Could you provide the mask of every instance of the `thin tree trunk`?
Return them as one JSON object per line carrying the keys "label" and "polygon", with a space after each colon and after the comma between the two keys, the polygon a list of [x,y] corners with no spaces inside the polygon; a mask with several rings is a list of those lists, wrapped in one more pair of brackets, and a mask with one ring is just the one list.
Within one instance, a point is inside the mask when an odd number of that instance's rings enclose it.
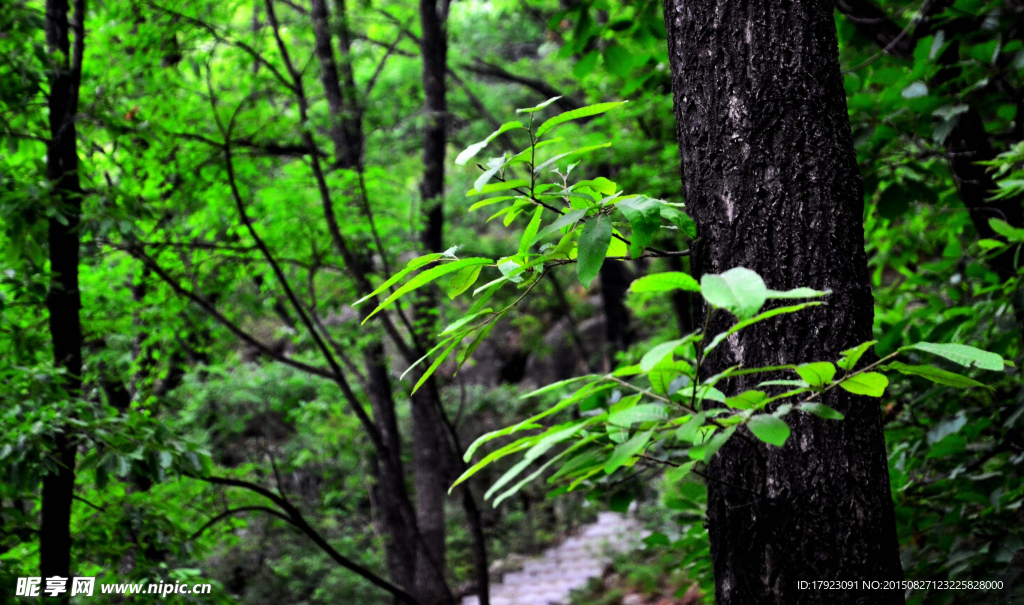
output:
{"label": "thin tree trunk", "polygon": [[[320,78],[328,104],[329,113],[331,118],[329,132],[334,147],[335,165],[346,168],[353,168],[360,165],[362,152],[361,138],[353,141],[350,131],[346,126],[350,120],[346,120],[347,108],[343,95],[336,62],[334,58],[326,0],[311,0],[312,9],[310,14],[314,28],[315,50],[320,66]],[[347,58],[342,59],[347,62]]]}
{"label": "thin tree trunk", "polygon": [[[417,594],[426,605],[452,602],[450,593],[437,574],[426,573],[431,566],[444,570],[446,557],[445,548],[445,501],[449,453],[443,432],[439,406],[440,398],[435,381],[429,380],[412,398],[413,430],[413,457],[417,503],[417,520],[425,545],[418,563]],[[444,167],[446,139],[446,82],[447,44],[445,26],[447,4],[436,0],[421,0],[419,5],[422,32],[420,45],[422,53],[425,121],[423,152],[424,172],[420,187],[422,210],[426,221],[421,232],[421,244],[425,251],[441,251],[443,244],[443,221]],[[435,321],[436,296],[430,291],[415,304],[417,328],[428,334]]]}
{"label": "thin tree trunk", "polygon": [[601,297],[606,320],[607,356],[610,368],[615,368],[615,354],[626,351],[633,341],[633,336],[629,311],[625,304],[625,298],[631,281],[631,277],[625,263],[615,262],[605,262],[599,272],[601,287]]}
{"label": "thin tree trunk", "polygon": [[[85,0],[74,1],[74,49],[69,44],[69,6],[67,0],[47,0],[45,29],[47,43],[52,59],[49,101],[50,140],[47,147],[47,177],[53,185],[60,216],[50,218],[48,236],[51,282],[46,302],[55,364],[65,371],[64,388],[70,400],[81,395],[82,339],[79,311],[81,307],[78,278],[79,248],[78,226],[80,221],[82,192],[79,180],[75,119],[77,113],[84,34]],[[59,469],[43,477],[40,540],[40,568],[42,577],[70,577],[71,553],[70,521],[75,478],[76,441],[65,426],[56,426],[52,447]],[[67,603],[67,594],[59,599]]]}
{"label": "thin tree trunk", "polygon": [[[692,243],[692,266],[696,276],[742,266],[758,271],[775,290],[801,286],[832,290],[827,305],[746,328],[708,359],[706,374],[740,363],[747,367],[837,359],[843,349],[870,339],[873,308],[863,241],[862,190],[846,108],[831,0],[790,0],[773,4],[742,0],[709,2],[664,0],[683,181],[688,209],[698,225],[698,239]],[[903,603],[901,591],[800,591],[798,580],[898,579],[902,577],[879,408],[874,401],[834,389],[824,401],[847,415],[843,421],[828,421],[797,413],[786,417],[794,432],[783,448],[761,445],[753,438],[731,440],[710,463],[708,521],[717,599],[719,604]],[[733,321],[720,312],[711,321],[711,334],[719,332]],[[737,380],[728,389],[751,388],[749,382]]]}

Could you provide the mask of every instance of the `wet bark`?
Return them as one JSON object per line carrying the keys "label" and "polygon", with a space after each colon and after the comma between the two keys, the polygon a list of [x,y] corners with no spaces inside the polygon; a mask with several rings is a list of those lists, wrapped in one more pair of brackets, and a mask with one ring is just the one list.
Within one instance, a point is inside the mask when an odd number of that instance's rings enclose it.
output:
{"label": "wet bark", "polygon": [[[771,289],[805,286],[833,291],[827,305],[760,323],[740,333],[707,359],[706,374],[740,363],[748,367],[838,359],[841,350],[870,339],[873,308],[863,241],[863,201],[838,59],[831,0],[791,0],[770,4],[741,0],[700,3],[664,0],[681,166],[687,207],[699,228],[691,262],[695,276],[743,265],[763,275]],[[786,416],[793,433],[783,448],[762,445],[751,437],[730,440],[710,463],[708,521],[717,599],[720,604],[901,603],[899,591],[818,592],[798,589],[798,580],[898,579],[902,576],[878,403],[836,389],[824,401],[847,415],[844,421],[827,421],[799,413]],[[717,333],[733,322],[722,312],[712,318],[710,333]],[[749,388],[749,383],[728,384],[730,390]]]}
{"label": "wet bark", "polygon": [[[52,185],[60,217],[49,218],[48,237],[51,282],[46,302],[55,364],[64,370],[64,388],[70,400],[81,396],[82,340],[80,317],[81,304],[78,279],[79,249],[78,226],[80,222],[82,193],[78,172],[76,119],[84,42],[84,0],[75,0],[73,23],[67,0],[46,0],[45,38],[53,61],[49,77],[50,93],[48,101],[50,136],[47,146],[47,176]],[[43,477],[40,538],[40,570],[42,577],[58,576],[70,577],[71,555],[70,521],[75,478],[76,440],[66,426],[55,426],[52,447],[59,469]],[[69,33],[74,28],[74,47],[70,45]],[[66,593],[59,601],[67,602]]]}

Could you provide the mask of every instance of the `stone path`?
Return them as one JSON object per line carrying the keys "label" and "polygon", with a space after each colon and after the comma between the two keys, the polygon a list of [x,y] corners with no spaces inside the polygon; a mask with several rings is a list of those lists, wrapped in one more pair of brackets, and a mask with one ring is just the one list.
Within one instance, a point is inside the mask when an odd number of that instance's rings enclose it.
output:
{"label": "stone path", "polygon": [[[641,536],[641,528],[634,520],[622,514],[611,512],[602,512],[594,523],[585,527],[576,535],[545,551],[542,556],[526,561],[522,569],[505,574],[501,581],[492,585],[490,596],[491,605],[561,605],[568,602],[568,595],[572,590],[583,587],[591,577],[599,577],[613,554],[636,546]],[[479,605],[479,597],[474,595],[463,598],[462,605]]]}

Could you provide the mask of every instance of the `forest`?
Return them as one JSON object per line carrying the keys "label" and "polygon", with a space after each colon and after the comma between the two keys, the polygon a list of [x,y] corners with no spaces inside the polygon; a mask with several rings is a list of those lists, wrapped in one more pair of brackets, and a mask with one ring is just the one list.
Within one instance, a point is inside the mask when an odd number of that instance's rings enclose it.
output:
{"label": "forest", "polygon": [[0,0],[0,603],[552,605],[1024,604],[1024,0]]}

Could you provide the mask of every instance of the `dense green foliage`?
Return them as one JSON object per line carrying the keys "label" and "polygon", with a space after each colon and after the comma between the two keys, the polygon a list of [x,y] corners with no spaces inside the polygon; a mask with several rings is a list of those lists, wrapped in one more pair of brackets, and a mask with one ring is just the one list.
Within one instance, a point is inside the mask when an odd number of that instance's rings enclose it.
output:
{"label": "dense green foliage", "polygon": [[[54,434],[69,430],[79,448],[72,523],[74,573],[104,582],[210,581],[213,595],[175,595],[165,600],[183,603],[380,603],[384,594],[297,529],[296,514],[339,555],[388,578],[376,475],[380,461],[361,415],[373,415],[373,388],[362,355],[383,341],[409,489],[414,485],[412,394],[433,381],[464,465],[446,462],[444,490],[465,484],[478,496],[490,559],[537,551],[602,509],[626,510],[633,501],[652,530],[643,560],[626,570],[631,590],[713,594],[706,533],[703,464],[737,431],[783,447],[789,435],[785,415],[808,413],[843,422],[815,396],[833,387],[877,397],[882,409],[903,566],[907,579],[999,580],[1024,544],[1024,380],[1024,303],[1020,271],[1024,226],[1006,212],[981,210],[948,160],[967,156],[957,126],[973,115],[993,157],[978,168],[996,184],[982,202],[1019,208],[1024,191],[1024,8],[1011,0],[879,4],[900,37],[883,49],[866,23],[835,13],[850,116],[864,185],[866,241],[875,301],[874,341],[837,358],[771,368],[737,368],[708,380],[699,374],[701,356],[729,335],[706,335],[688,314],[698,295],[740,329],[761,318],[828,302],[825,291],[771,291],[772,277],[736,268],[720,275],[690,276],[684,250],[696,233],[682,200],[661,4],[630,0],[453,2],[448,17],[448,147],[443,253],[422,248],[425,203],[420,199],[424,113],[418,6],[389,0],[350,4],[345,21],[352,45],[331,51],[354,75],[348,110],[360,115],[366,147],[360,167],[338,166],[331,143],[333,116],[320,80],[309,6],[281,0],[273,24],[263,3],[192,0],[88,2],[76,128],[81,192],[82,391],[67,393],[65,373],[54,362],[45,301],[52,284],[47,224],[67,214],[46,174],[50,77],[58,54],[47,50],[42,1],[9,0],[0,11],[0,593],[11,600],[17,577],[39,575],[40,478],[55,471]],[[444,574],[454,594],[473,591],[473,535],[455,490],[445,506],[448,554]],[[604,268],[615,263],[629,276],[627,347],[610,342]],[[914,603],[995,602],[996,594],[910,591]],[[727,375],[766,371],[764,387],[735,394],[714,388]],[[340,238],[363,265],[358,269],[337,249]],[[332,34],[342,26],[333,2]]]}

